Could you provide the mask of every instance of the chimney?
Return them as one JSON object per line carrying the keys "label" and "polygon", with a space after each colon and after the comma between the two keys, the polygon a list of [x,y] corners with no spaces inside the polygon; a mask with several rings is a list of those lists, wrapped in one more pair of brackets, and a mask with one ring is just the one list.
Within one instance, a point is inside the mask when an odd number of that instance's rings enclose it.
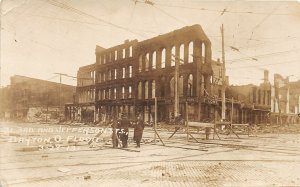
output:
{"label": "chimney", "polygon": [[268,83],[269,81],[269,71],[268,70],[264,70],[264,83]]}
{"label": "chimney", "polygon": [[129,39],[126,39],[124,42],[124,44],[129,43]]}

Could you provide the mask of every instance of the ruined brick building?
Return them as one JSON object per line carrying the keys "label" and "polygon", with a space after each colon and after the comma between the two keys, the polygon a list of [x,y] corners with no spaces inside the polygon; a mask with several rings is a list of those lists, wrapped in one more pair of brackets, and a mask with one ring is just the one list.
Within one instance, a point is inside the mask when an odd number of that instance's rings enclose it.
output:
{"label": "ruined brick building", "polygon": [[[221,114],[222,63],[212,59],[211,43],[199,24],[186,27],[149,39],[139,42],[135,40],[130,41],[126,40],[124,43],[107,49],[97,46],[95,51],[96,63],[79,68],[77,75],[78,81],[76,92],[76,102],[66,106],[66,115],[69,120],[92,121],[102,121],[108,116],[114,118],[121,113],[125,114],[130,118],[135,118],[137,114],[142,115],[145,122],[154,121],[154,103],[156,98],[158,102],[158,121],[168,121],[176,112],[183,115],[187,112],[190,120],[197,121],[209,121],[220,120]],[[264,82],[258,86],[253,85],[229,86],[228,77],[226,77],[226,119],[238,123],[268,123],[270,119],[272,96],[272,87],[268,77],[268,71],[264,71]],[[175,100],[175,91],[176,89],[179,100]],[[175,84],[177,76],[177,85]],[[231,110],[233,104],[233,113]]]}
{"label": "ruined brick building", "polygon": [[[174,112],[175,68],[175,64],[179,63],[178,72],[179,113],[184,114],[186,109],[185,102],[188,102],[188,111],[190,119],[197,120],[210,117],[214,110],[221,110],[208,98],[212,93],[212,87],[213,83],[220,79],[220,70],[221,66],[211,59],[211,43],[207,36],[199,25],[188,26],[181,29],[140,42],[136,40],[130,41],[125,41],[123,44],[106,49],[99,47],[96,48],[96,63],[92,65],[80,68],[78,72],[78,78],[88,78],[82,74],[90,75],[88,77],[94,79],[94,83],[90,82],[86,85],[78,84],[77,89],[77,98],[89,98],[83,102],[79,99],[77,104],[94,106],[94,117],[96,121],[102,119],[103,114],[108,114],[111,116],[116,116],[120,113],[126,113],[130,118],[134,118],[137,113],[143,115],[145,121],[151,120],[154,116],[154,98],[158,98],[158,121],[167,120]],[[67,106],[67,111],[72,110],[72,106]],[[73,116],[70,112],[69,117]]]}

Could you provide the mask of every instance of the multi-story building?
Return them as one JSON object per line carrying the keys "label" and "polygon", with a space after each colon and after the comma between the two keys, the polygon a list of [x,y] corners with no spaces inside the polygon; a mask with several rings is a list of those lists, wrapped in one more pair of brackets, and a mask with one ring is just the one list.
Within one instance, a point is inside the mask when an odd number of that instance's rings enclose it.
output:
{"label": "multi-story building", "polygon": [[[91,91],[94,95],[95,108],[94,113],[95,120],[101,120],[103,116],[108,115],[115,117],[120,113],[126,113],[129,117],[133,117],[138,113],[143,115],[145,121],[152,120],[154,113],[154,98],[158,99],[158,120],[166,120],[176,113],[184,114],[188,110],[189,118],[193,120],[200,120],[206,118],[213,118],[214,111],[219,110],[218,103],[211,100],[215,91],[212,87],[220,78],[220,63],[211,60],[211,42],[205,34],[200,25],[194,25],[187,27],[140,42],[136,40],[130,41],[126,40],[123,44],[106,49],[96,50],[96,65],[86,72],[90,72],[95,71],[95,85],[82,85],[78,84],[77,93],[77,97],[82,98],[90,98],[92,103],[93,97],[87,95],[91,92],[81,91],[87,89]],[[177,109],[173,106],[177,102]],[[84,67],[78,71],[83,72]],[[187,110],[185,103],[189,104]]]}
{"label": "multi-story building", "polygon": [[289,77],[284,78],[280,75],[275,73],[274,78],[274,85],[272,86],[271,115],[271,122],[274,123],[278,124],[289,123],[294,123],[300,119],[298,118],[296,114],[300,112],[299,110],[300,106],[300,86],[299,81],[297,82],[291,82],[289,81]]}
{"label": "multi-story building", "polygon": [[[106,49],[96,46],[96,64],[81,67],[78,72],[77,99],[77,104],[67,106],[67,111],[71,110],[67,115],[74,119],[76,114],[80,116],[81,121],[100,121],[110,117],[116,117],[121,113],[125,113],[130,118],[134,118],[137,114],[142,115],[145,121],[154,121],[155,99],[157,99],[158,115],[158,121],[168,120],[178,114],[188,114],[189,120],[204,121],[221,120],[221,98],[223,65],[218,61],[212,60],[211,43],[199,24],[186,27],[149,39],[139,42],[135,40],[127,40],[122,44]],[[268,123],[271,111],[272,93],[271,85],[268,79],[268,71],[264,71],[264,82],[258,86],[253,85],[229,86],[228,76],[224,82],[227,86],[226,93],[226,119],[231,120],[236,123]],[[80,109],[72,110],[72,106],[80,107]]]}
{"label": "multi-story building", "polygon": [[271,110],[271,84],[268,77],[270,75],[266,69],[264,72],[264,82],[257,86],[252,84],[247,85],[235,86],[229,86],[226,92],[226,97],[229,99],[233,99],[233,112],[231,112],[231,106],[227,104],[228,111],[227,116],[228,114],[228,119],[231,119],[231,114],[233,114],[232,117],[234,123],[247,123],[256,124],[265,123],[265,124],[269,122],[269,114]]}
{"label": "multi-story building", "polygon": [[73,102],[73,96],[75,92],[75,87],[73,86],[42,80],[28,77],[17,75],[11,77],[11,81],[10,85],[6,88],[2,88],[3,92],[2,98],[4,106],[1,105],[2,117],[7,116],[5,117],[14,118],[27,119],[36,113],[41,113],[42,110],[47,111],[53,110],[57,112],[57,115],[64,110],[59,106],[64,106],[64,104]]}

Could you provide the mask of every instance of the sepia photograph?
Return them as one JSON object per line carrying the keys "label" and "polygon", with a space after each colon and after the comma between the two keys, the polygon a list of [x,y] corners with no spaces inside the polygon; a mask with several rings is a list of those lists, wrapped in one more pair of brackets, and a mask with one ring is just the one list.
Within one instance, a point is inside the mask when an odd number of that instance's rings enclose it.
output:
{"label": "sepia photograph", "polygon": [[160,186],[197,187],[201,186],[220,187],[231,187],[300,186],[300,0],[99,0],[0,0],[0,187],[83,187],[87,186],[98,187],[149,187]]}

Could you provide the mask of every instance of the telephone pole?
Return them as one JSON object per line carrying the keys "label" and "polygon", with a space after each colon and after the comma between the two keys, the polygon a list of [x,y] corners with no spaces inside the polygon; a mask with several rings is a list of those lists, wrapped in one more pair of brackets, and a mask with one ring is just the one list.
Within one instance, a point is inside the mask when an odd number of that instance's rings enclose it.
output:
{"label": "telephone pole", "polygon": [[179,59],[176,55],[174,58],[175,62],[175,71],[174,80],[175,85],[174,87],[175,91],[174,98],[175,96],[174,109],[174,117],[177,117],[179,112],[179,101],[178,86],[179,68]]}
{"label": "telephone pole", "polygon": [[59,93],[59,118],[61,121],[61,111],[62,109],[61,104],[62,106],[61,99],[61,92],[62,80],[62,76],[69,76],[67,74],[59,73],[53,73],[59,75],[60,77]]}
{"label": "telephone pole", "polygon": [[225,94],[226,86],[226,79],[225,81],[226,77],[225,60],[224,42],[224,32],[223,23],[221,27],[222,44],[222,91],[221,89],[222,93],[222,107],[221,120],[224,121],[226,117],[226,112],[225,114],[226,108]]}
{"label": "telephone pole", "polygon": [[3,20],[2,15],[2,1],[0,1],[0,89],[2,85],[2,66],[1,51],[2,51],[1,48],[2,50],[1,45],[2,31],[2,18]]}

